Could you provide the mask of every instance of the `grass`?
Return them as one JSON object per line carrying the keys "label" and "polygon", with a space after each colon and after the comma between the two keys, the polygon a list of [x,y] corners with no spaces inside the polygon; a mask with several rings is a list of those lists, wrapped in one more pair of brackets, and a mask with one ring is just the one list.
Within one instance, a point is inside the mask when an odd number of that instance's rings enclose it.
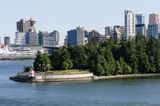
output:
{"label": "grass", "polygon": [[75,70],[51,70],[47,72],[52,73],[56,73],[69,74],[76,74],[82,72],[79,70],[73,69]]}
{"label": "grass", "polygon": [[37,74],[45,75],[43,74],[48,75],[67,75],[80,74],[85,74],[90,72],[86,70],[83,70],[73,69],[71,70],[51,70],[44,73],[45,72],[40,72]]}

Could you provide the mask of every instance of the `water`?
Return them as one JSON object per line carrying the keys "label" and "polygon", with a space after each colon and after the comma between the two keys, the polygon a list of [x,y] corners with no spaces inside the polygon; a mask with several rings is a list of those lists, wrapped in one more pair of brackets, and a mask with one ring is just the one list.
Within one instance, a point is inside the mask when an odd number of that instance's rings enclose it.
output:
{"label": "water", "polygon": [[144,79],[131,79],[125,80],[127,79],[117,80],[103,80],[99,81],[79,82],[75,82],[55,83],[37,83],[39,84],[22,83],[16,82],[9,80],[9,77],[15,75],[17,72],[22,71],[24,66],[27,65],[31,65],[33,61],[31,60],[22,60],[20,61],[0,61],[0,106],[160,106],[160,78]]}

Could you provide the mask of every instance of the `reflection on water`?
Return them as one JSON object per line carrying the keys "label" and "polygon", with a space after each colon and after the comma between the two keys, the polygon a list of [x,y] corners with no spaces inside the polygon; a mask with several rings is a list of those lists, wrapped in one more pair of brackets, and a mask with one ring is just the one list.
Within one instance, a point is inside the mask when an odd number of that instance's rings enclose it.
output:
{"label": "reflection on water", "polygon": [[22,71],[24,66],[28,65],[32,65],[33,60],[24,60],[20,61],[16,60],[18,61],[0,61],[0,106],[159,106],[160,104],[160,78],[144,79],[129,79],[107,80],[96,81],[78,82],[59,82],[55,83],[53,82],[47,83],[22,83],[16,82],[9,80],[9,77],[16,74],[17,72]]}

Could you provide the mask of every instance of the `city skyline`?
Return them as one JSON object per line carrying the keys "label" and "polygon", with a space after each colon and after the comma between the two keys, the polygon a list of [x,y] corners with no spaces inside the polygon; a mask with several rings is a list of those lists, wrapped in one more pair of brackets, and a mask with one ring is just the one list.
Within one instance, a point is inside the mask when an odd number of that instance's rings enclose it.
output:
{"label": "city skyline", "polygon": [[[148,23],[149,14],[156,13],[160,13],[160,12],[157,7],[160,2],[160,1],[155,1],[153,4],[153,1],[149,1],[141,0],[142,1],[134,0],[136,1],[123,0],[124,2],[122,3],[118,1],[114,0],[110,1],[103,0],[99,1],[91,0],[83,1],[85,0],[78,1],[70,0],[66,1],[58,0],[37,1],[37,0],[33,1],[29,0],[25,3],[22,4],[20,0],[16,0],[12,1],[7,0],[0,3],[0,12],[2,13],[0,29],[1,40],[3,41],[2,39],[5,34],[11,36],[11,42],[13,43],[15,37],[16,27],[16,22],[20,19],[22,18],[27,19],[31,17],[32,17],[37,20],[37,25],[36,23],[37,31],[41,30],[42,31],[48,31],[50,32],[54,30],[58,30],[60,33],[60,40],[62,44],[63,40],[67,34],[67,31],[73,29],[79,25],[84,27],[85,29],[90,30],[94,29],[99,31],[100,33],[104,34],[105,32],[104,27],[107,26],[120,25],[124,25],[124,10],[127,9],[131,9],[136,14],[143,13],[147,19],[145,21],[147,25]],[[115,4],[119,4],[120,5],[115,5]]]}

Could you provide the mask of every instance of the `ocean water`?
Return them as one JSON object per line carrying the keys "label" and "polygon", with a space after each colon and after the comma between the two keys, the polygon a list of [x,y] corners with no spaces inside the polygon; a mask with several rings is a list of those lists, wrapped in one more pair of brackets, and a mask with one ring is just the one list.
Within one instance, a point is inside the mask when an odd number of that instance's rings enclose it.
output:
{"label": "ocean water", "polygon": [[0,106],[160,106],[160,78],[135,79],[125,79],[107,80],[76,82],[63,82],[37,83],[22,83],[9,80],[9,77],[14,75],[18,72],[22,71],[24,67],[28,65],[32,65],[33,60],[17,60],[15,61],[0,61]]}

